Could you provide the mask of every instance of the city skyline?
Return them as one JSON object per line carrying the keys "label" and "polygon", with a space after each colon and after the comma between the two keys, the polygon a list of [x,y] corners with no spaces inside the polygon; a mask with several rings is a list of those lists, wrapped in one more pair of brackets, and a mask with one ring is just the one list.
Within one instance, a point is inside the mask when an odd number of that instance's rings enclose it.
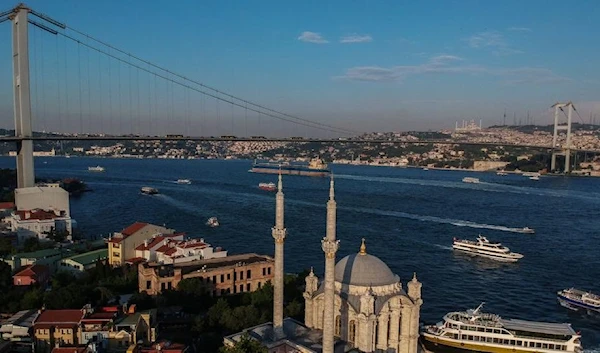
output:
{"label": "city skyline", "polygon": [[[484,126],[502,123],[505,110],[507,124],[519,120],[524,123],[528,113],[537,124],[551,123],[550,105],[557,101],[574,101],[584,121],[588,122],[590,113],[600,115],[600,101],[594,94],[600,86],[599,75],[592,70],[592,60],[578,55],[584,53],[591,59],[599,49],[586,45],[594,40],[592,17],[594,2],[581,2],[574,10],[561,3],[549,9],[538,2],[492,4],[471,2],[449,3],[432,7],[433,3],[407,4],[386,3],[380,4],[330,2],[326,5],[310,3],[300,5],[269,2],[250,5],[205,4],[183,3],[181,11],[167,10],[160,5],[131,2],[125,5],[110,1],[98,4],[63,1],[50,4],[29,0],[28,6],[74,28],[168,69],[221,90],[293,115],[357,131],[390,131],[452,128],[457,120],[483,119]],[[201,111],[200,99],[179,97],[164,103],[181,108],[180,100],[187,99],[191,114],[173,108],[169,114],[153,113],[166,130],[170,127],[163,117],[189,114],[191,119],[203,114],[208,117],[203,127],[186,126],[209,134],[226,134],[244,129],[226,122],[210,122],[219,111]],[[64,57],[72,58],[82,54],[50,35],[43,37],[30,30],[30,45],[38,48],[38,61],[46,60],[46,75],[51,75],[54,64]],[[10,44],[0,48],[0,75],[5,83],[0,88],[0,124],[12,128],[12,102]],[[64,82],[63,97],[40,96],[37,103],[46,113],[46,121],[36,119],[34,106],[35,130],[50,130],[53,115],[79,115],[61,103],[70,93],[72,102],[78,94]],[[145,114],[114,105],[110,124],[91,125],[88,129],[127,133],[135,129],[116,122],[116,115],[137,115],[141,120]],[[76,68],[71,64],[59,68],[73,87]],[[10,25],[2,25],[0,36],[10,43]],[[70,129],[79,117],[66,117],[63,124]],[[272,124],[262,124],[267,134],[277,132]],[[97,120],[98,110],[90,109],[89,120]],[[232,110],[226,114],[239,118],[244,113]],[[49,78],[42,87],[52,90]],[[89,105],[103,105],[90,99]],[[36,59],[32,48],[32,67]],[[106,65],[98,58],[97,66]]]}

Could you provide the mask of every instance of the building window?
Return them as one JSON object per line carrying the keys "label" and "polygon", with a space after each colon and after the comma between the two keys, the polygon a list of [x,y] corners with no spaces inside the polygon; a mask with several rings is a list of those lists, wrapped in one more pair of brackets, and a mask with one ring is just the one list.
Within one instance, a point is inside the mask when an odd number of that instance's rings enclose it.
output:
{"label": "building window", "polygon": [[339,315],[337,315],[335,319],[335,326],[334,335],[338,337],[342,336],[341,335],[341,316]]}
{"label": "building window", "polygon": [[247,279],[251,279],[251,270],[247,270],[246,277]]}
{"label": "building window", "polygon": [[234,274],[234,278],[233,278],[235,282],[237,279],[237,272],[234,271],[233,276]]}
{"label": "building window", "polygon": [[227,273],[227,280],[230,280],[231,278],[231,274],[229,273]]}
{"label": "building window", "polygon": [[221,274],[220,277],[221,284],[222,283],[226,280],[225,279],[224,274]]}
{"label": "building window", "polygon": [[268,267],[267,270],[268,275],[271,275],[271,267]]}
{"label": "building window", "polygon": [[165,283],[161,283],[161,290],[163,290],[163,292],[166,288]]}
{"label": "building window", "polygon": [[243,289],[243,284],[240,284],[239,287],[239,291],[241,294],[244,290]]}
{"label": "building window", "polygon": [[212,282],[216,284],[217,282],[217,278],[215,274],[213,277],[212,275]]}
{"label": "building window", "polygon": [[234,294],[237,293],[237,286],[235,285],[233,285],[233,292]]}
{"label": "building window", "polygon": [[258,283],[257,281],[257,285],[259,289],[262,287],[262,283],[259,281]]}
{"label": "building window", "polygon": [[151,281],[146,281],[146,288],[147,290],[151,289],[152,285],[151,287]]}
{"label": "building window", "polygon": [[353,343],[354,345],[356,334],[356,325],[354,320],[351,320],[349,323],[349,327],[348,338],[349,342]]}
{"label": "building window", "polygon": [[251,291],[251,283],[247,283],[246,287],[246,291]]}
{"label": "building window", "polygon": [[262,268],[262,275],[265,276],[266,274],[266,268]]}
{"label": "building window", "polygon": [[170,282],[168,282],[167,287],[170,291],[172,288],[172,283]]}
{"label": "building window", "polygon": [[242,280],[244,279],[244,271],[242,271],[244,270],[240,271],[239,276],[241,281]]}

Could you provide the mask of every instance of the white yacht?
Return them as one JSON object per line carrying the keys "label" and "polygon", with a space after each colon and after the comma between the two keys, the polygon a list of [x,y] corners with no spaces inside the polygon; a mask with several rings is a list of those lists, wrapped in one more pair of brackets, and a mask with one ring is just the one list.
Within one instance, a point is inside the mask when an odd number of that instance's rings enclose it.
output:
{"label": "white yacht", "polygon": [[510,249],[498,243],[492,243],[485,237],[479,234],[477,241],[463,240],[454,238],[453,245],[453,249],[471,254],[473,255],[485,257],[499,261],[511,262],[515,262],[522,258],[523,254],[514,253],[510,251]]}
{"label": "white yacht", "polygon": [[187,185],[191,184],[191,180],[187,179],[178,179],[177,182],[177,184],[187,184]]}
{"label": "white yacht", "polygon": [[431,351],[440,351],[440,348],[458,349],[462,351],[470,351],[496,353],[531,353],[535,352],[546,353],[566,352],[579,353],[584,352],[580,340],[581,336],[567,323],[551,323],[509,319],[503,319],[495,314],[481,312],[483,302],[478,308],[460,312],[452,312],[445,315],[442,321],[434,325],[424,326],[421,334],[425,347]]}
{"label": "white yacht", "polygon": [[466,177],[461,180],[465,183],[476,183],[474,184],[480,183],[480,180],[478,178],[470,177]]}
{"label": "white yacht", "polygon": [[207,220],[206,225],[207,225],[214,228],[214,227],[218,227],[220,224],[217,218],[218,217],[212,217]]}
{"label": "white yacht", "polygon": [[88,171],[95,172],[104,172],[105,170],[105,168],[101,166],[97,165],[99,166],[92,167],[88,167]]}

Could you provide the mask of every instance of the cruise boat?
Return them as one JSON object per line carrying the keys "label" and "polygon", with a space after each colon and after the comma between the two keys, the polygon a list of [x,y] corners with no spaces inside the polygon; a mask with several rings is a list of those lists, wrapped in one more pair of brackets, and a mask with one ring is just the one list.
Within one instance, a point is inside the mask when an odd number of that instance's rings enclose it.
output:
{"label": "cruise boat", "polygon": [[258,187],[263,190],[268,191],[276,191],[277,189],[276,184],[271,182],[269,183],[259,183]]}
{"label": "cruise boat", "polygon": [[589,292],[573,288],[565,289],[557,292],[558,301],[562,306],[576,311],[581,309],[594,311],[595,312],[600,313],[600,296],[596,294]]}
{"label": "cruise boat", "polygon": [[539,322],[511,319],[502,319],[499,315],[481,312],[483,302],[478,308],[460,312],[452,312],[445,315],[442,321],[434,325],[424,326],[421,332],[424,345],[428,350],[440,352],[440,348],[449,348],[450,350],[487,352],[491,353],[538,352],[546,353],[565,352],[582,353],[583,349],[580,340],[581,336],[567,323],[553,323]]}
{"label": "cruise boat", "polygon": [[470,177],[466,177],[461,180],[465,183],[476,183],[474,184],[480,183],[480,180],[478,178]]}
{"label": "cruise boat", "polygon": [[514,253],[508,248],[499,243],[490,242],[486,237],[479,235],[477,241],[463,240],[454,238],[453,245],[453,249],[471,254],[473,255],[485,257],[499,261],[511,262],[515,262],[522,258],[523,254]]}
{"label": "cruise boat", "polygon": [[191,184],[191,180],[187,179],[178,179],[177,182],[177,184],[189,184],[187,185]]}
{"label": "cruise boat", "polygon": [[218,227],[220,225],[218,219],[216,217],[212,217],[207,220],[206,225],[207,225],[214,228],[214,227]]}
{"label": "cruise boat", "polygon": [[300,164],[270,162],[266,163],[259,163],[255,162],[249,171],[255,173],[275,174],[290,175],[309,176],[324,177],[329,176],[331,172],[327,165],[320,158],[316,158],[310,161],[308,165]]}
{"label": "cruise boat", "polygon": [[92,167],[88,167],[88,171],[95,172],[104,172],[105,170],[105,168],[101,166],[97,165],[99,166]]}
{"label": "cruise boat", "polygon": [[151,195],[158,194],[159,192],[156,188],[148,187],[142,187],[141,190],[142,193],[145,194]]}

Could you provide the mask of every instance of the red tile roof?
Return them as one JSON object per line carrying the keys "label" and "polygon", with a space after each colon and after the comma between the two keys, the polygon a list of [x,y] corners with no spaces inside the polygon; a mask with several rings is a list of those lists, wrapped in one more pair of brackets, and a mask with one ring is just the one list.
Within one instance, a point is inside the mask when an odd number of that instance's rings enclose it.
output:
{"label": "red tile roof", "polygon": [[209,245],[203,242],[195,241],[191,241],[189,242],[183,242],[179,244],[177,244],[178,247],[186,249],[193,248],[200,248],[202,249],[208,247]]}
{"label": "red tile roof", "polygon": [[53,212],[46,211],[39,209],[35,209],[33,210],[20,210],[16,211],[16,213],[20,218],[22,220],[48,220],[60,217]]}
{"label": "red tile roof", "polygon": [[146,261],[146,259],[142,257],[135,257],[133,258],[132,258],[125,260],[125,263],[132,264],[134,264]]}
{"label": "red tile roof", "polygon": [[142,222],[135,222],[135,223],[122,230],[121,233],[122,234],[126,237],[131,235],[135,233],[143,228],[149,224]]}
{"label": "red tile roof", "polygon": [[0,209],[4,210],[11,209],[15,208],[15,204],[12,202],[0,202]]}
{"label": "red tile roof", "polygon": [[151,239],[150,238],[147,246],[143,243],[136,247],[135,250],[141,250],[139,251],[148,250],[154,247],[163,241],[166,238],[163,236],[158,236],[156,237]]}
{"label": "red tile roof", "polygon": [[49,324],[74,325],[78,324],[84,316],[84,312],[81,310],[63,309],[61,310],[44,310],[38,317],[34,324],[37,329],[39,325]]}
{"label": "red tile roof", "polygon": [[21,276],[33,278],[34,277],[44,273],[48,273],[49,271],[48,267],[43,265],[35,264],[33,265],[29,265],[27,266],[22,270],[17,273],[13,276]]}
{"label": "red tile roof", "polygon": [[83,353],[86,351],[87,347],[56,347],[52,349],[51,353]]}

